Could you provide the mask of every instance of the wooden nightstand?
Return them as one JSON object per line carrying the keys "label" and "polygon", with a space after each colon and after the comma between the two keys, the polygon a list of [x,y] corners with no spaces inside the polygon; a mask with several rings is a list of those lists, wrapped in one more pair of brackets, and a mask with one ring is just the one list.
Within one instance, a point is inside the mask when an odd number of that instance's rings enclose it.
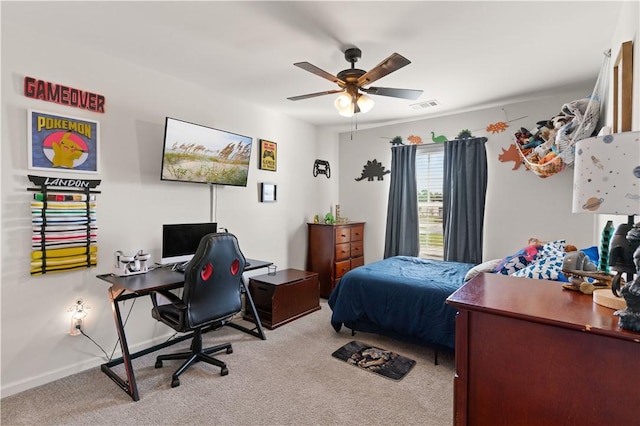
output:
{"label": "wooden nightstand", "polygon": [[[262,324],[265,328],[273,329],[305,315],[320,309],[319,298],[319,288],[318,273],[292,269],[277,271],[275,275],[265,274],[249,278],[249,290]],[[251,312],[245,312],[243,318],[248,321],[255,322]]]}

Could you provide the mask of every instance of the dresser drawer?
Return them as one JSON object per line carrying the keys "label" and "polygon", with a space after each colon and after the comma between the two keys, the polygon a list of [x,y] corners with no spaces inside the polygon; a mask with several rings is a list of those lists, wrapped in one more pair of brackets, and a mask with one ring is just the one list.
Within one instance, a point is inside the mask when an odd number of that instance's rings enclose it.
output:
{"label": "dresser drawer", "polygon": [[344,260],[346,261],[336,262],[335,265],[335,271],[334,278],[337,279],[341,277],[347,272],[351,269],[351,261],[349,260]]}
{"label": "dresser drawer", "polygon": [[339,226],[335,228],[335,243],[338,244],[349,242],[351,238],[351,230],[349,227]]}
{"label": "dresser drawer", "polygon": [[358,257],[363,255],[363,241],[355,241],[350,243],[350,257]]}
{"label": "dresser drawer", "polygon": [[364,264],[364,256],[359,256],[361,257],[352,258],[350,261],[350,269],[354,269],[360,266],[363,266]]}
{"label": "dresser drawer", "polygon": [[362,225],[358,225],[360,226],[355,226],[351,227],[350,232],[350,241],[361,241],[363,240],[364,230],[364,226]]}
{"label": "dresser drawer", "polygon": [[335,247],[335,259],[338,260],[344,260],[349,258],[351,254],[351,244],[347,242],[348,243],[337,244]]}

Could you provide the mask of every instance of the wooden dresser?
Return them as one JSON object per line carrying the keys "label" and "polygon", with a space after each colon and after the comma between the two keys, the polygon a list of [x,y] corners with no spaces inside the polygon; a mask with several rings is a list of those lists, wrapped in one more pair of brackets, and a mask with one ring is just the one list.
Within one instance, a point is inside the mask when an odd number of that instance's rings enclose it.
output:
{"label": "wooden dresser", "polygon": [[454,424],[459,425],[606,425],[637,424],[640,414],[640,334],[621,329],[613,310],[593,303],[591,297],[575,291],[563,290],[558,282],[511,277],[497,274],[480,274],[449,297],[446,302],[460,310],[456,320],[456,372],[454,380]]}
{"label": "wooden dresser", "polygon": [[364,251],[363,247],[364,229],[365,222],[351,222],[333,225],[308,223],[308,243],[307,270],[318,273],[320,284],[320,296],[327,299],[331,292],[343,275],[348,271],[364,264]]}

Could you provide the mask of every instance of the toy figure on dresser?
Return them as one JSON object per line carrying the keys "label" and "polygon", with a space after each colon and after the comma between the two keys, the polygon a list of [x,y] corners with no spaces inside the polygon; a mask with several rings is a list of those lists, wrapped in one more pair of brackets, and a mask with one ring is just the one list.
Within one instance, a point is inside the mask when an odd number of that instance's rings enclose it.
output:
{"label": "toy figure on dresser", "polygon": [[590,260],[590,258],[584,252],[576,250],[574,246],[574,250],[566,249],[567,253],[563,260],[562,267],[562,271],[570,281],[561,286],[566,289],[579,291],[585,294],[593,294],[594,290],[610,288],[612,284],[613,276],[605,272],[598,271],[598,266]]}
{"label": "toy figure on dresser", "polygon": [[627,305],[626,309],[617,311],[613,314],[619,316],[619,323],[620,327],[629,330],[640,332],[640,244],[640,228],[636,224],[627,234],[627,240],[633,245],[638,245],[633,255],[633,259],[636,270],[636,278],[622,287],[620,291],[621,296],[625,299]]}

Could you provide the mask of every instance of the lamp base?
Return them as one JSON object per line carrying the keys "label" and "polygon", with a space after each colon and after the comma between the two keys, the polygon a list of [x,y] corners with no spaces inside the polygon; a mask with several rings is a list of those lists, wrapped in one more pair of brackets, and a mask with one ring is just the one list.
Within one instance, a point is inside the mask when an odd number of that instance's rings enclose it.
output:
{"label": "lamp base", "polygon": [[615,310],[621,310],[626,309],[627,305],[624,298],[615,296],[610,289],[606,288],[607,289],[602,289],[594,290],[593,295],[593,302],[599,305]]}

